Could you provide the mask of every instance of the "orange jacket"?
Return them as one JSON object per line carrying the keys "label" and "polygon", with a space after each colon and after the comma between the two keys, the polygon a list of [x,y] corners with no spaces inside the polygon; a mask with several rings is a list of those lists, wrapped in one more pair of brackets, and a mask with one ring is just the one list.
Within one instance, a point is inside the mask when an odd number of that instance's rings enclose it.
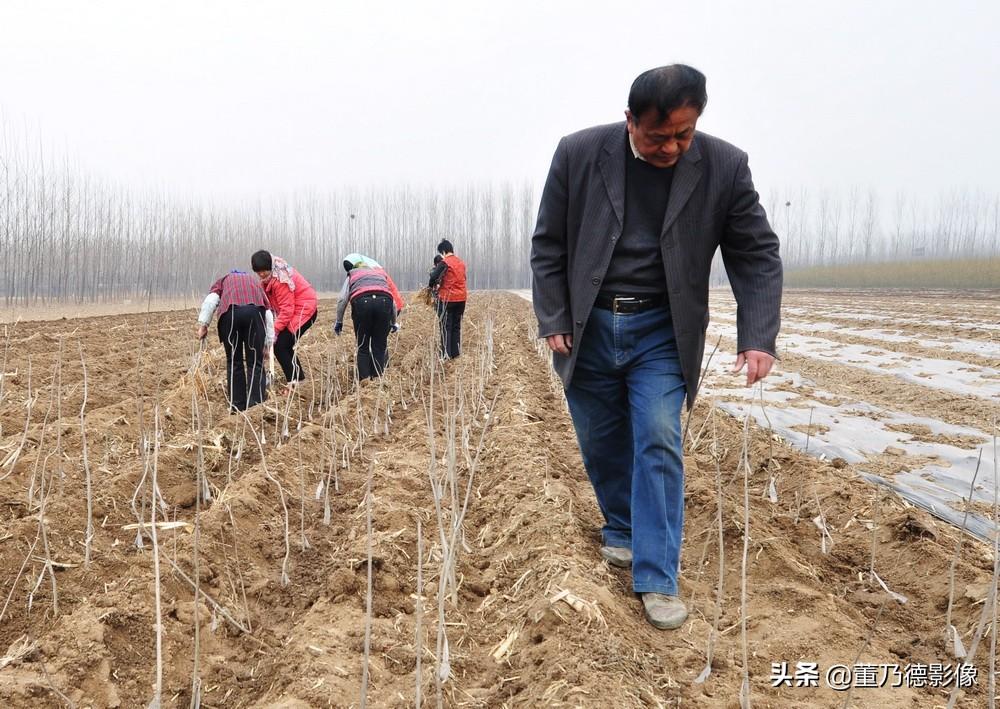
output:
{"label": "orange jacket", "polygon": [[467,300],[466,272],[466,264],[454,254],[449,254],[443,259],[447,267],[443,275],[437,295],[441,302],[463,302]]}

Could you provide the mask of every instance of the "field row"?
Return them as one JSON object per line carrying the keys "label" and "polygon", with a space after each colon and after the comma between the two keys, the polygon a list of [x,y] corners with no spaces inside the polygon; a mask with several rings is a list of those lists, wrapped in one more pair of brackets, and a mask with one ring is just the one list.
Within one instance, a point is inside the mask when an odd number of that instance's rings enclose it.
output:
{"label": "field row", "polygon": [[[971,532],[987,540],[996,527],[988,517],[998,479],[993,466],[997,416],[1000,412],[1000,326],[992,315],[1000,313],[1000,303],[991,298],[915,298],[907,294],[867,292],[850,297],[835,293],[793,292],[786,299],[778,351],[781,360],[763,388],[752,395],[715,367],[709,367],[704,393],[720,400],[722,406],[738,417],[750,411],[756,421],[811,454],[827,460],[839,459],[855,465],[870,481],[887,485],[915,504],[960,527],[965,520],[963,500],[971,497],[977,505],[966,523]],[[731,299],[716,293],[708,346],[720,342],[720,361],[732,360],[736,333],[736,308]],[[974,320],[976,312],[988,320]]]}

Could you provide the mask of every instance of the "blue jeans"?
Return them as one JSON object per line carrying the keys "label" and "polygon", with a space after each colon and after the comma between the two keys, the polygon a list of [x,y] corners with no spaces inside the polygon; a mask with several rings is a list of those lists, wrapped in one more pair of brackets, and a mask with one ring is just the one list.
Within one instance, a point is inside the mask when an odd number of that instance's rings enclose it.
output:
{"label": "blue jeans", "polygon": [[633,555],[633,588],[636,593],[653,592],[676,595],[678,570],[683,528],[684,484],[680,413],[686,393],[669,308],[662,307],[632,314],[615,314],[605,309],[593,309],[579,344],[577,364],[566,394],[584,463],[606,522],[601,533],[604,545],[631,548]]}

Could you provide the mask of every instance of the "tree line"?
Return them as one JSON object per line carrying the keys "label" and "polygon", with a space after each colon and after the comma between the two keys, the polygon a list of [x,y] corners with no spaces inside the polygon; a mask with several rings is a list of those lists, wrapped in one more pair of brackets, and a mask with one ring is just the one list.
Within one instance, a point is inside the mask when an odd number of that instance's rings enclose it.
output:
{"label": "tree line", "polygon": [[[177,198],[163,191],[137,190],[113,183],[43,149],[40,143],[0,120],[0,245],[6,266],[0,292],[7,305],[66,300],[84,302],[190,295],[202,292],[221,274],[233,268],[249,269],[249,254],[263,247],[289,260],[321,291],[337,290],[343,279],[342,257],[356,250],[380,261],[404,290],[423,286],[438,241],[447,237],[469,265],[470,287],[477,289],[530,287],[529,251],[539,191],[532,181],[479,183],[459,188],[397,186],[298,194],[253,202],[223,205]],[[1000,256],[1000,196],[960,189],[927,201],[901,193],[884,203],[876,190],[857,187],[846,192],[764,189],[764,204],[781,241],[786,270],[836,264],[923,259],[991,258]],[[717,262],[712,282],[725,283],[724,269]]]}
{"label": "tree line", "polygon": [[65,159],[60,160],[0,122],[0,247],[6,266],[0,292],[6,304],[59,301],[96,302],[134,298],[179,296],[204,292],[218,276],[235,268],[249,270],[250,255],[261,247],[287,259],[320,290],[338,290],[344,279],[343,257],[352,251],[367,254],[386,267],[402,289],[416,289],[425,284],[439,240],[447,237],[469,265],[470,288],[529,288],[528,255],[537,199],[531,183],[478,183],[459,188],[398,186],[349,189],[321,194],[300,194],[248,203],[221,205],[181,200],[165,193],[130,189],[92,175]]}
{"label": "tree line", "polygon": [[875,189],[854,186],[844,194],[827,189],[812,194],[806,189],[775,191],[770,194],[767,204],[773,227],[783,236],[784,256],[792,267],[804,267],[879,261],[904,261],[930,259],[989,258],[1000,256],[1000,195],[965,189],[948,190],[930,199],[912,196],[900,191],[885,201]]}

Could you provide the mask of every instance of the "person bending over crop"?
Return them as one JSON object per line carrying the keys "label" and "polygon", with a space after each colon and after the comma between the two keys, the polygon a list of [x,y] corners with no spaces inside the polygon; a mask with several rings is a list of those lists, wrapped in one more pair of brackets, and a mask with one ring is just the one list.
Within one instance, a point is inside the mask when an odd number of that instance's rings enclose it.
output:
{"label": "person bending over crop", "polygon": [[274,327],[275,331],[274,354],[280,365],[288,383],[285,392],[289,392],[307,377],[295,352],[297,342],[317,319],[317,296],[315,290],[303,276],[283,259],[263,250],[254,253],[251,258],[252,269],[256,273],[276,315]]}
{"label": "person bending over crop", "polygon": [[428,274],[429,280],[428,291],[430,295],[431,303],[437,312],[439,302],[438,293],[446,266],[441,266],[443,258],[440,254],[435,254],[433,258],[433,265]]}
{"label": "person bending over crop", "polygon": [[219,310],[218,335],[225,349],[227,364],[227,399],[231,412],[242,411],[267,399],[263,364],[265,351],[274,341],[274,322],[268,299],[258,279],[251,274],[239,271],[233,271],[218,279],[212,286],[203,303],[198,319],[196,334],[199,339],[205,339],[214,311]]}
{"label": "person bending over crop", "polygon": [[380,377],[385,370],[388,358],[387,343],[389,333],[399,330],[396,318],[404,303],[394,283],[385,270],[359,254],[350,254],[342,261],[347,275],[339,296],[334,333],[339,336],[342,330],[346,308],[350,303],[357,346],[356,365],[359,380]]}

